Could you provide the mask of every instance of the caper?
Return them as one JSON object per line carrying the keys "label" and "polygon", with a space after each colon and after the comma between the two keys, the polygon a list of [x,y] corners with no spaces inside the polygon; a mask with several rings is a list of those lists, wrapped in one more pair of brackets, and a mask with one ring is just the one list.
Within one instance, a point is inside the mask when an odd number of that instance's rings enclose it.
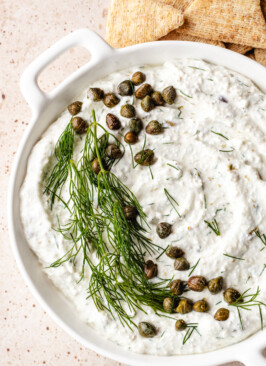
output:
{"label": "caper", "polygon": [[157,233],[160,238],[163,239],[167,237],[171,234],[172,225],[169,224],[165,222],[162,222],[158,224],[156,230]]}
{"label": "caper", "polygon": [[138,71],[133,74],[131,79],[133,84],[136,85],[138,85],[144,82],[146,78],[145,74],[139,71]]}
{"label": "caper", "polygon": [[81,111],[82,103],[83,102],[77,101],[74,102],[67,107],[69,112],[71,115],[75,115],[77,114]]}
{"label": "caper", "polygon": [[157,332],[155,327],[151,324],[147,322],[140,322],[138,325],[138,329],[141,336],[147,338],[151,338],[155,336]]}
{"label": "caper", "polygon": [[163,306],[164,310],[168,313],[172,313],[173,312],[174,302],[173,298],[168,297],[164,299],[163,302]]}
{"label": "caper", "polygon": [[149,122],[145,129],[147,133],[152,135],[156,135],[160,134],[163,130],[162,126],[158,121],[154,120],[150,122]]}
{"label": "caper", "polygon": [[193,310],[197,312],[207,312],[209,310],[209,306],[207,302],[205,301],[207,300],[198,300],[200,301],[196,301],[193,305]]}
{"label": "caper", "polygon": [[188,270],[190,268],[190,264],[189,263],[186,259],[187,258],[181,257],[175,259],[174,266],[175,270],[182,271]]}
{"label": "caper", "polygon": [[178,319],[175,324],[175,328],[177,331],[181,331],[185,329],[186,329],[187,326],[186,322],[182,319]]}
{"label": "caper", "polygon": [[135,92],[135,95],[137,99],[142,99],[146,96],[150,95],[151,94],[153,90],[150,84],[144,83],[146,84],[141,85]]}
{"label": "caper", "polygon": [[184,255],[184,251],[180,248],[176,246],[169,246],[167,250],[166,251],[166,255],[171,258],[175,259],[176,258],[182,257]]}
{"label": "caper", "polygon": [[98,175],[101,170],[101,167],[98,159],[96,157],[92,162],[91,164],[92,168],[92,169],[94,172],[94,173]]}
{"label": "caper", "polygon": [[150,279],[157,276],[158,270],[157,264],[155,264],[152,260],[148,260],[145,264],[144,268],[144,272],[145,272],[147,278]]}
{"label": "caper", "polygon": [[138,215],[138,211],[136,207],[134,206],[124,206],[123,208],[123,212],[125,216],[125,217],[127,220],[131,220],[136,219],[137,215]]}
{"label": "caper", "polygon": [[122,96],[129,96],[133,94],[133,86],[130,80],[125,80],[118,85],[117,90],[118,94]]}
{"label": "caper", "polygon": [[129,127],[130,131],[137,135],[139,134],[143,127],[143,123],[142,123],[141,119],[138,118],[134,118],[129,121]]}
{"label": "caper", "polygon": [[141,104],[142,109],[146,112],[148,112],[152,110],[155,106],[153,99],[148,95],[143,98],[145,99],[142,99]]}
{"label": "caper", "polygon": [[144,166],[148,166],[152,164],[154,157],[154,153],[153,151],[149,149],[145,149],[135,155],[134,159],[137,164]]}
{"label": "caper", "polygon": [[91,99],[96,102],[97,101],[99,101],[103,99],[104,95],[104,91],[102,89],[98,88],[90,88],[87,94],[87,96],[90,100]]}
{"label": "caper", "polygon": [[133,105],[129,104],[126,104],[122,106],[120,112],[121,115],[126,118],[130,118],[134,117],[136,112],[135,113],[135,109]]}
{"label": "caper", "polygon": [[124,141],[127,143],[131,144],[131,145],[135,144],[138,140],[138,139],[137,135],[130,131],[126,133],[124,137]]}
{"label": "caper", "polygon": [[157,91],[153,92],[151,96],[156,105],[160,106],[164,105],[165,102],[163,98],[161,93]]}
{"label": "caper", "polygon": [[181,314],[185,314],[191,312],[193,308],[193,304],[191,300],[187,299],[181,299],[175,311]]}
{"label": "caper", "polygon": [[224,299],[228,304],[232,304],[233,303],[239,299],[241,295],[240,294],[238,291],[232,288],[229,288],[223,293]]}
{"label": "caper", "polygon": [[108,93],[106,94],[105,94],[103,98],[103,102],[108,108],[112,108],[118,104],[120,100],[114,93]]}
{"label": "caper", "polygon": [[203,291],[206,285],[207,285],[207,281],[206,281],[205,277],[201,276],[191,276],[188,280],[188,287],[193,291],[199,292]]}
{"label": "caper", "polygon": [[221,308],[217,310],[214,316],[214,319],[218,321],[226,321],[229,317],[229,310],[225,308]]}
{"label": "caper", "polygon": [[108,113],[106,116],[106,123],[109,129],[113,130],[117,130],[120,129],[121,125],[121,123],[117,116],[113,115],[115,114]]}
{"label": "caper", "polygon": [[105,152],[108,157],[112,159],[120,159],[123,155],[122,151],[121,151],[117,145],[113,144],[109,144],[106,149]]}
{"label": "caper", "polygon": [[176,92],[175,88],[173,86],[169,86],[165,88],[162,93],[162,96],[165,102],[170,105],[173,104],[175,100],[177,95]]}
{"label": "caper", "polygon": [[185,287],[185,283],[183,281],[176,279],[178,280],[175,280],[171,281],[169,286],[171,291],[173,295],[182,295],[184,291]]}
{"label": "caper", "polygon": [[220,276],[219,277],[212,279],[208,282],[208,287],[209,291],[213,294],[217,294],[218,293],[222,290],[223,284],[223,278],[224,277]]}
{"label": "caper", "polygon": [[86,121],[80,117],[74,117],[72,120],[72,124],[74,131],[78,134],[82,134],[86,132],[88,125]]}

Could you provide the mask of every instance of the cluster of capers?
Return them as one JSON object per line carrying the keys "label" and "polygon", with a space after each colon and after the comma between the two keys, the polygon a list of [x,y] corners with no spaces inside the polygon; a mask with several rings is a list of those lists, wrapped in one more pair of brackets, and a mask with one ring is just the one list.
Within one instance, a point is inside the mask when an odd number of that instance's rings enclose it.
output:
{"label": "cluster of capers", "polygon": [[[180,248],[176,246],[169,246],[165,252],[168,257],[174,259],[174,269],[178,271],[185,271],[189,269],[190,268],[190,264],[184,256],[184,251]],[[158,232],[158,227],[160,224],[157,227],[157,234]]]}
{"label": "cluster of capers", "polygon": [[[75,117],[71,120],[74,131],[78,134],[82,134],[86,132],[87,130],[88,125],[86,121],[83,118],[79,117]],[[67,107],[70,114],[73,116],[77,115],[81,110],[82,108],[82,102],[78,101],[75,101]]]}
{"label": "cluster of capers", "polygon": [[[193,311],[200,312],[207,312],[209,309],[209,305],[205,299],[199,300],[193,303],[191,299],[185,298],[176,298],[183,294],[187,284],[181,280],[177,279],[170,282],[170,289],[173,296],[165,298],[163,302],[163,308],[168,313],[173,313],[186,314]],[[209,290],[212,294],[217,294],[222,290],[223,284],[223,278],[220,276],[209,281],[208,281],[202,276],[191,276],[187,283],[188,287],[193,291],[200,292],[207,286]],[[157,330],[152,324],[145,322],[141,322],[139,325],[139,333],[144,337],[152,337],[157,334]],[[223,294],[224,300],[230,305],[237,301],[242,302],[239,299],[241,295],[238,291],[232,288],[228,288]],[[226,321],[229,317],[229,310],[225,308],[219,308],[214,315],[214,319],[218,321]],[[175,330],[180,331],[186,329],[187,325],[183,319],[178,319],[175,324]]]}

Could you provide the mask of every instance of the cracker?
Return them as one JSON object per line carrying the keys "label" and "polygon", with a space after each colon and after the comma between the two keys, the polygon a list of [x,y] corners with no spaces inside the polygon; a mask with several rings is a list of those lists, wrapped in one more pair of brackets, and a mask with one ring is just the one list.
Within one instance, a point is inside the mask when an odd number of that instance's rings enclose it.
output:
{"label": "cracker", "polygon": [[254,51],[255,60],[261,64],[266,67],[266,49],[260,49],[256,48]]}
{"label": "cracker", "polygon": [[180,32],[196,36],[202,36],[212,40],[218,40],[231,43],[246,45],[259,48],[266,48],[266,23],[260,7],[260,0],[196,0],[185,10],[185,22],[183,26],[179,28]]}
{"label": "cracker", "polygon": [[183,12],[192,4],[194,0],[158,0],[162,3],[169,5],[178,9]]}
{"label": "cracker", "polygon": [[213,45],[223,47],[221,48],[225,48],[225,46],[223,42],[210,40],[204,38],[192,36],[187,34],[179,33],[178,30],[174,30],[167,35],[161,38],[160,40],[175,40],[186,41],[199,42]]}
{"label": "cracker", "polygon": [[174,29],[182,25],[184,21],[181,11],[172,7],[153,0],[113,0],[108,13],[108,18],[106,34],[105,38],[110,45],[116,48],[124,47],[135,44],[157,40],[167,34]]}
{"label": "cracker", "polygon": [[265,19],[266,21],[266,0],[261,0],[261,4],[259,5],[261,5],[261,9]]}
{"label": "cracker", "polygon": [[248,52],[245,56],[250,58],[255,61],[254,51],[250,52]]}
{"label": "cracker", "polygon": [[243,54],[245,54],[252,49],[252,47],[238,44],[231,43],[227,43],[226,46],[226,48],[238,53]]}

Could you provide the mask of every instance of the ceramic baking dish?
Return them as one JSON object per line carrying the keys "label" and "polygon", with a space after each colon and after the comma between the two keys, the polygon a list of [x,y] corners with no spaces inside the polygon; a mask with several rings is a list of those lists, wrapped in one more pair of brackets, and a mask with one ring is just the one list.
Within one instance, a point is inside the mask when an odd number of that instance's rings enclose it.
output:
{"label": "ceramic baking dish", "polygon": [[[214,352],[194,355],[163,357],[132,353],[123,349],[109,341],[103,339],[92,329],[81,321],[72,305],[54,286],[43,272],[37,258],[30,249],[25,238],[20,217],[19,191],[25,175],[28,157],[32,148],[42,134],[74,97],[79,95],[92,82],[114,71],[135,65],[146,64],[158,64],[173,58],[197,58],[227,67],[248,77],[262,90],[266,93],[266,69],[262,66],[246,57],[225,49],[205,44],[188,42],[172,41],[157,42],[142,44],[118,50],[113,49],[107,44],[95,33],[85,28],[72,33],[58,42],[33,61],[23,74],[21,78],[21,91],[32,110],[32,118],[27,129],[17,152],[10,182],[8,216],[11,241],[13,249],[18,265],[32,292],[46,310],[59,325],[72,336],[84,345],[105,356],[130,365],[139,366],[149,365],[158,366],[166,365],[193,366],[212,366],[233,361],[241,361],[247,366],[265,366],[266,360],[261,353],[266,345],[265,330],[259,332],[247,339],[239,343]],[[54,90],[49,93],[45,93],[38,87],[37,78],[41,71],[62,53],[76,46],[82,46],[88,49],[91,54],[90,62],[71,75]]]}

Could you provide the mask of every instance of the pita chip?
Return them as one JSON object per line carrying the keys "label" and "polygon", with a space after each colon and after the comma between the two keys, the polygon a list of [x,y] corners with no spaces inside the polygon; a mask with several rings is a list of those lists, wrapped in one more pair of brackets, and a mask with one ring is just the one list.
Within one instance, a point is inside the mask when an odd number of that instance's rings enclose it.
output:
{"label": "pita chip", "polygon": [[196,36],[203,36],[209,39],[261,48],[266,48],[266,23],[260,5],[260,0],[196,0],[185,10],[185,22],[183,26],[179,28],[179,32]]}
{"label": "pita chip", "polygon": [[139,43],[147,42],[157,40],[167,34],[174,29],[182,25],[184,21],[181,11],[172,7],[153,0],[113,0],[110,8],[109,8],[106,34],[105,38],[110,45],[116,48],[124,47]]}

